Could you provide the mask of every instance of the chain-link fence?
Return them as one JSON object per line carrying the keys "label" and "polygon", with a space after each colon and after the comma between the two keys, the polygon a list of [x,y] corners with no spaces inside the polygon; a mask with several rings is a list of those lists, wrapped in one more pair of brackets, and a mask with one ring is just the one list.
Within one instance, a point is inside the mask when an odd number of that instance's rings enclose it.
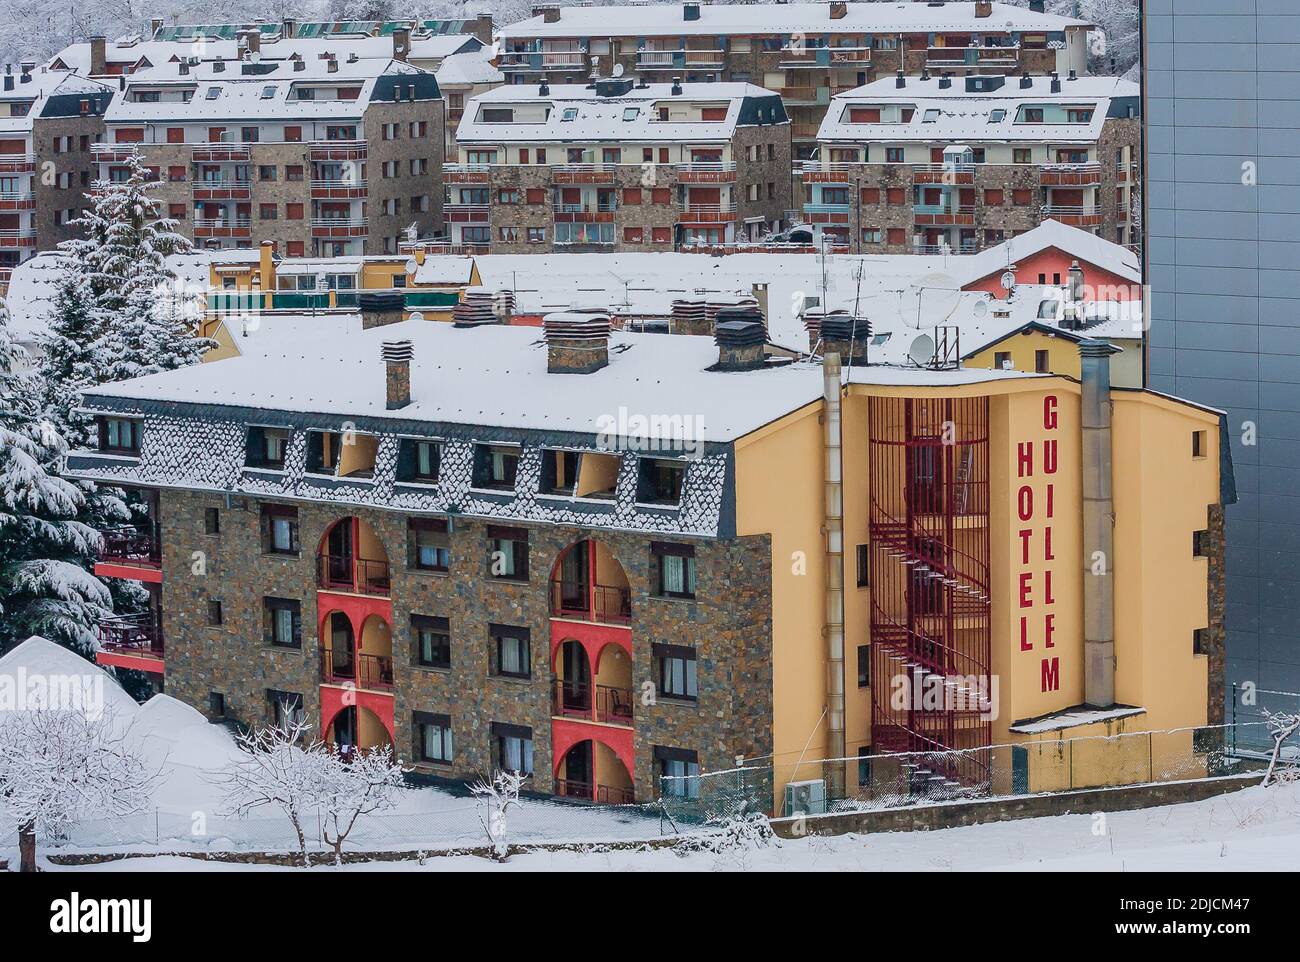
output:
{"label": "chain-link fence", "polygon": [[1300,713],[1300,693],[1259,688],[1252,684],[1232,685],[1232,698],[1230,706],[1230,736],[1227,747],[1233,754],[1245,758],[1270,756],[1273,749],[1273,740],[1268,732],[1267,721],[1269,716]]}

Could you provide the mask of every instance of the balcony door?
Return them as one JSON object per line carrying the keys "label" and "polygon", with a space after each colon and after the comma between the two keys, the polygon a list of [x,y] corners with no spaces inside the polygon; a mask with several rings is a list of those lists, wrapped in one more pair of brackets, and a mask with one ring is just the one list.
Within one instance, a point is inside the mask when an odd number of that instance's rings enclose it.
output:
{"label": "balcony door", "polygon": [[581,612],[588,610],[589,582],[589,554],[587,542],[580,542],[566,552],[561,562],[561,602],[563,610]]}
{"label": "balcony door", "polygon": [[591,704],[591,670],[587,654],[582,645],[575,641],[566,641],[561,648],[562,684],[563,707],[565,711],[589,711]]}
{"label": "balcony door", "polygon": [[353,541],[353,527],[350,521],[346,520],[334,525],[328,536],[328,579],[330,583],[351,585],[352,581]]}

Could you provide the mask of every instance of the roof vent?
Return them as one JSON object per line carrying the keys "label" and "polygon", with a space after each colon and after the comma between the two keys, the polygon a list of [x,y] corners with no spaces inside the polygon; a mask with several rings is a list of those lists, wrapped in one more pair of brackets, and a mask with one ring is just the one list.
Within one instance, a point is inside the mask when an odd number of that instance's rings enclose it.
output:
{"label": "roof vent", "polygon": [[1051,79],[1050,90],[1053,93],[1061,93],[1061,82],[1058,73],[1054,71],[1050,75]]}
{"label": "roof vent", "polygon": [[212,71],[215,73],[225,72],[225,62],[219,59],[212,62]]}
{"label": "roof vent", "polygon": [[404,295],[401,291],[374,291],[358,293],[358,308],[361,315],[363,330],[398,323],[403,319]]}
{"label": "roof vent", "polygon": [[714,335],[719,351],[718,362],[713,369],[721,371],[742,371],[761,369],[765,364],[766,333],[759,313],[754,309],[734,308],[720,312]]}
{"label": "roof vent", "polygon": [[919,79],[923,81],[927,81],[931,79],[928,67],[924,67],[922,71]]}
{"label": "roof vent", "polygon": [[696,2],[694,3],[685,3],[683,6],[683,21],[698,21],[701,16],[700,4]]}
{"label": "roof vent", "polygon": [[842,0],[833,0],[829,5],[829,15],[831,20],[844,19],[847,15],[847,2],[842,2]]}
{"label": "roof vent", "polygon": [[989,93],[1002,88],[1006,79],[1000,75],[978,75],[965,77],[966,93]]}
{"label": "roof vent", "polygon": [[634,80],[628,76],[624,78],[602,79],[596,81],[595,87],[598,97],[619,97],[631,91],[634,85]]}
{"label": "roof vent", "polygon": [[680,77],[672,77],[671,95],[678,96],[682,95],[683,91]]}
{"label": "roof vent", "polygon": [[571,311],[544,315],[543,329],[547,347],[547,373],[588,374],[607,366],[611,321],[608,314],[597,312],[587,313]]}
{"label": "roof vent", "polygon": [[542,80],[539,85],[538,92],[540,96],[545,97],[550,95],[550,86],[546,80]]}
{"label": "roof vent", "polygon": [[896,73],[896,78],[895,82],[896,88],[903,89],[906,85],[906,81],[904,71],[900,68]]}
{"label": "roof vent", "polygon": [[293,71],[301,71],[305,70],[305,61],[300,56],[296,55],[294,60],[293,58]]}
{"label": "roof vent", "polygon": [[866,317],[852,315],[845,310],[831,312],[822,316],[820,330],[823,355],[837,353],[845,363],[866,363],[868,346],[871,334],[871,325]]}
{"label": "roof vent", "polygon": [[1078,79],[1077,71],[1074,69],[1069,69],[1067,79],[1070,81],[1074,81]]}
{"label": "roof vent", "polygon": [[1021,89],[1027,89],[1032,88],[1033,84],[1032,78],[1029,72],[1025,70],[1020,79],[1019,85]]}
{"label": "roof vent", "polygon": [[462,300],[453,308],[452,317],[455,326],[461,328],[470,328],[507,322],[513,312],[513,295],[508,291],[493,292],[483,287],[465,288]]}
{"label": "roof vent", "polygon": [[413,346],[410,340],[384,341],[381,346],[381,356],[385,364],[386,408],[390,410],[402,408],[410,404],[411,396],[410,364],[413,357]]}
{"label": "roof vent", "polygon": [[945,72],[938,80],[938,89],[950,89],[952,86],[952,78],[950,74]]}
{"label": "roof vent", "polygon": [[338,59],[332,55],[326,60],[326,69],[328,73],[333,73],[338,71]]}

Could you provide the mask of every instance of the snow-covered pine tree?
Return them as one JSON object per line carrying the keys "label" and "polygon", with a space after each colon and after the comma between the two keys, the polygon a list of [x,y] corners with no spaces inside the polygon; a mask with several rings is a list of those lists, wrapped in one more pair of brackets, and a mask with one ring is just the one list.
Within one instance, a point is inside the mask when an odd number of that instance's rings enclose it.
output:
{"label": "snow-covered pine tree", "polygon": [[42,340],[43,355],[38,371],[43,412],[73,449],[86,448],[93,444],[93,419],[76,412],[81,387],[107,381],[97,344],[100,336],[100,319],[87,278],[76,259],[67,256],[60,271],[48,321],[48,330]]}
{"label": "snow-covered pine tree", "polygon": [[96,530],[76,518],[86,505],[83,490],[53,472],[66,447],[54,426],[41,416],[35,390],[28,377],[16,373],[17,348],[9,334],[7,309],[0,299],[0,652],[35,633],[87,654],[95,648],[95,626],[108,612],[111,598],[105,586],[88,572],[100,542]]}

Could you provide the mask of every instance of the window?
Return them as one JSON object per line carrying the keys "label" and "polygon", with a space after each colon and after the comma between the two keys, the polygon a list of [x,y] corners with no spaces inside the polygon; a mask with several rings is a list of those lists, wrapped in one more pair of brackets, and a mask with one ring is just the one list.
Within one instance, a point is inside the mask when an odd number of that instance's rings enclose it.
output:
{"label": "window", "polygon": [[1022,122],[1029,123],[1042,123],[1044,120],[1044,110],[1040,107],[1024,107],[1022,115]]}
{"label": "window", "polygon": [[525,193],[526,203],[533,205],[545,204],[547,191],[543,188],[528,188]]}
{"label": "window", "polygon": [[274,165],[259,165],[258,170],[259,180],[264,181],[277,181],[277,167]]}
{"label": "window", "polygon": [[1013,164],[1030,164],[1032,161],[1032,148],[1013,148]]}
{"label": "window", "polygon": [[414,139],[427,137],[428,122],[422,120],[408,122],[408,136]]}
{"label": "window", "polygon": [[184,203],[170,203],[168,206],[168,216],[174,220],[181,221],[186,219],[188,212]]}
{"label": "window", "polygon": [[515,445],[477,444],[475,448],[475,457],[473,469],[473,487],[481,489],[514,491],[520,449]]}
{"label": "window", "polygon": [[696,562],[694,546],[676,543],[660,542],[650,542],[655,595],[663,598],[694,599],[696,594]]}
{"label": "window", "polygon": [[241,141],[245,143],[255,143],[259,141],[259,129],[255,127],[241,127]]}
{"label": "window", "polygon": [[940,113],[939,108],[928,108],[923,111],[923,123],[933,123],[937,121]]}
{"label": "window", "polygon": [[672,229],[668,227],[652,227],[652,243],[659,245],[667,245],[671,243]]}
{"label": "window", "polygon": [[905,232],[903,228],[887,228],[886,233],[886,238],[887,244],[894,246],[901,246],[905,244],[906,240]]}
{"label": "window", "polygon": [[223,616],[222,601],[215,599],[208,599],[206,604],[207,614],[207,626],[220,627],[223,623]]}
{"label": "window", "polygon": [[570,496],[574,494],[578,475],[581,456],[579,452],[556,450],[544,450],[543,455],[539,493],[544,494]]}
{"label": "window", "polygon": [[879,244],[883,242],[884,234],[880,228],[874,227],[864,227],[861,232],[863,244]]}
{"label": "window", "polygon": [[1032,192],[1027,189],[1016,189],[1012,191],[1012,203],[1016,206],[1029,206],[1032,202]]}
{"label": "window", "polygon": [[653,755],[660,780],[660,790],[663,797],[695,799],[700,795],[698,754],[694,751],[658,746],[653,746]]}
{"label": "window", "polygon": [[285,459],[290,433],[289,429],[258,426],[249,426],[246,440],[246,467],[273,470],[284,470]]}
{"label": "window", "polygon": [[440,764],[451,764],[453,759],[451,720],[449,715],[413,712],[413,729],[415,733],[415,753],[418,760],[429,763]]}
{"label": "window", "polygon": [[651,203],[658,205],[666,205],[672,203],[672,197],[670,188],[653,188],[651,191]]}
{"label": "window", "polygon": [[209,86],[206,92],[206,100],[212,101],[218,99],[221,93],[221,87],[217,86]]}
{"label": "window", "polygon": [[408,524],[408,566],[417,570],[447,572],[450,566],[450,541],[447,521],[440,519],[409,519]]}
{"label": "window", "polygon": [[602,164],[611,164],[618,165],[621,161],[621,148],[602,148]]}
{"label": "window", "polygon": [[1208,628],[1200,628],[1193,631],[1193,653],[1197,655],[1205,655],[1209,653],[1209,645]]}
{"label": "window", "polygon": [[261,203],[259,206],[259,219],[264,220],[273,220],[277,219],[278,209],[276,204],[272,203]]}
{"label": "window", "polygon": [[633,121],[638,117],[640,108],[636,107],[625,107],[623,113],[623,121]]}
{"label": "window", "polygon": [[576,119],[578,113],[578,109],[574,107],[569,107],[564,109],[561,118],[562,122],[570,122]]}
{"label": "window", "polygon": [[859,645],[857,648],[857,684],[859,688],[866,688],[870,687],[870,645]]}
{"label": "window", "polygon": [[287,220],[302,220],[304,217],[304,205],[301,203],[286,203],[285,208],[285,215]]}
{"label": "window", "polygon": [[865,187],[861,189],[860,198],[862,204],[878,204],[880,201],[880,190],[876,187]]}
{"label": "window", "polygon": [[412,663],[427,668],[450,669],[451,663],[449,620],[445,617],[439,617],[411,614],[412,647]]}
{"label": "window", "polygon": [[302,126],[286,126],[284,129],[284,142],[291,143],[301,142],[302,138]]}
{"label": "window", "polygon": [[136,421],[123,418],[103,417],[97,419],[99,435],[99,450],[106,453],[138,455],[140,450],[139,425]]}
{"label": "window", "polygon": [[183,144],[185,141],[183,128],[167,128],[166,133],[166,142],[170,144]]}
{"label": "window", "polygon": [[307,432],[305,471],[310,474],[344,478],[369,479],[373,477],[379,439],[374,435],[351,432],[344,434],[336,432],[311,430]]}
{"label": "window", "polygon": [[264,640],[266,644],[275,647],[300,648],[301,644],[302,627],[300,602],[296,600],[272,597],[264,597],[263,602]]}
{"label": "window", "polygon": [[698,696],[696,651],[693,647],[654,643],[652,647],[653,669],[657,686],[657,695],[662,698],[690,701],[696,701]]}
{"label": "window", "polygon": [[984,203],[988,206],[1001,206],[1004,202],[1004,191],[1001,189],[985,189],[984,194]]}
{"label": "window", "polygon": [[888,204],[893,205],[901,205],[905,202],[906,196],[905,191],[901,188],[887,188],[886,193],[886,199]]}
{"label": "window", "polygon": [[207,507],[204,513],[204,522],[205,534],[210,535],[216,535],[220,533],[220,512],[219,508]]}
{"label": "window", "polygon": [[1206,432],[1202,430],[1192,432],[1192,458],[1203,458],[1207,456],[1207,439]]}
{"label": "window", "polygon": [[423,440],[403,437],[400,441],[395,480],[399,482],[432,484],[439,480],[443,442],[435,440]]}
{"label": "window", "polygon": [[274,85],[268,85],[263,87],[261,94],[261,99],[271,99],[275,96],[276,88]]}
{"label": "window", "polygon": [[533,748],[532,729],[528,727],[492,722],[491,731],[493,742],[493,762],[496,768],[517,772],[524,775],[533,775]]}
{"label": "window", "polygon": [[988,119],[988,123],[1001,123],[1005,118],[1006,114],[1006,110],[1002,108],[996,108],[991,110]]}
{"label": "window", "polygon": [[290,730],[302,722],[304,717],[303,706],[303,699],[300,693],[289,692],[267,688],[266,692],[274,725],[281,730]]}
{"label": "window", "polygon": [[185,182],[187,175],[187,168],[183,165],[174,165],[168,167],[168,178],[170,182]]}
{"label": "window", "polygon": [[529,628],[496,624],[489,624],[489,633],[491,640],[491,672],[494,676],[525,679],[531,677],[530,634]]}
{"label": "window", "polygon": [[1192,552],[1194,557],[1204,557],[1208,556],[1208,530],[1197,530],[1192,533]]}
{"label": "window", "polygon": [[641,457],[638,463],[638,476],[637,501],[644,504],[679,505],[685,471],[685,464],[680,461]]}
{"label": "window", "polygon": [[300,182],[304,180],[304,167],[301,165],[286,165],[286,180],[292,182]]}
{"label": "window", "polygon": [[1010,370],[1013,366],[1012,360],[1010,352],[995,352],[994,359],[994,368],[1001,370]]}
{"label": "window", "polygon": [[624,242],[631,244],[639,244],[643,242],[643,228],[639,227],[628,227],[624,229]]}
{"label": "window", "polygon": [[487,529],[488,539],[488,565],[490,577],[502,580],[527,581],[529,577],[528,563],[529,553],[528,530],[521,528],[489,525]]}
{"label": "window", "polygon": [[862,588],[869,587],[869,544],[860,544],[856,546],[856,583],[857,587]]}
{"label": "window", "polygon": [[886,155],[885,162],[891,164],[900,164],[904,162],[904,148],[900,147],[886,147]]}
{"label": "window", "polygon": [[498,203],[505,204],[520,204],[522,194],[518,188],[509,188],[498,190]]}
{"label": "window", "polygon": [[296,508],[291,506],[266,504],[262,506],[260,525],[264,553],[276,554],[297,554],[300,550],[298,517]]}
{"label": "window", "polygon": [[1035,372],[1042,374],[1050,373],[1049,354],[1048,350],[1035,350]]}
{"label": "window", "polygon": [[634,206],[642,203],[642,193],[640,188],[623,188],[623,204],[629,206]]}

